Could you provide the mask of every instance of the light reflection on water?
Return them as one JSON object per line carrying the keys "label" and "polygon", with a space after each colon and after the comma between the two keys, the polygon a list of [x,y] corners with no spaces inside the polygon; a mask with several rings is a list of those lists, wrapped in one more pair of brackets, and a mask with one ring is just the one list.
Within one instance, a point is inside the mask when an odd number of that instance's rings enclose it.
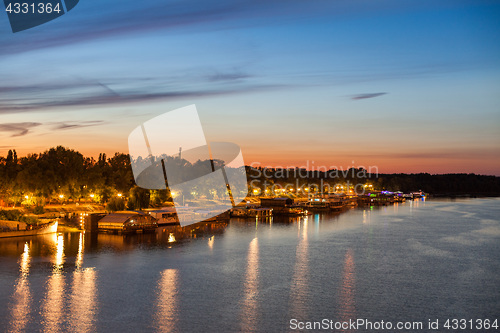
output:
{"label": "light reflection on water", "polygon": [[177,312],[177,305],[178,273],[176,269],[167,269],[162,272],[158,285],[158,297],[156,303],[156,314],[153,320],[155,328],[159,332],[176,332]]}
{"label": "light reflection on water", "polygon": [[0,293],[4,307],[0,309],[0,322],[8,323],[8,331],[68,331],[83,332],[128,330],[169,332],[186,331],[285,331],[289,319],[318,320],[325,318],[336,320],[363,318],[375,320],[423,320],[461,315],[484,317],[498,315],[500,294],[498,290],[500,265],[498,242],[500,234],[498,200],[447,203],[416,201],[390,207],[357,209],[340,215],[313,215],[306,218],[270,219],[259,221],[233,221],[229,224],[202,224],[186,229],[160,228],[156,233],[126,236],[83,233],[57,234],[26,238],[0,240]]}
{"label": "light reflection on water", "polygon": [[307,217],[298,222],[297,228],[299,241],[296,250],[296,256],[292,281],[290,291],[290,317],[303,319],[307,318],[307,311],[309,300],[308,296],[309,294],[309,283],[308,240],[308,219]]}
{"label": "light reflection on water", "polygon": [[78,243],[78,252],[76,258],[75,266],[76,268],[73,273],[72,292],[70,302],[71,317],[70,326],[72,332],[90,332],[95,331],[94,326],[96,307],[96,301],[98,289],[96,283],[96,272],[94,268],[82,268],[84,252],[84,233],[80,233]]}
{"label": "light reflection on water", "polygon": [[64,258],[64,238],[62,234],[61,235],[53,234],[56,251],[53,260],[53,266],[52,273],[48,279],[46,293],[42,305],[42,320],[45,332],[57,332],[62,329],[61,326],[64,314],[63,308],[64,296],[66,292],[64,277],[62,273]]}
{"label": "light reflection on water", "polygon": [[[355,268],[354,257],[352,249],[348,249],[345,255],[344,266],[342,276],[342,281],[339,300],[339,317],[341,321],[345,322],[349,322],[349,320],[355,321],[357,318],[356,314],[355,295]],[[350,332],[353,330],[346,330],[346,332]]]}
{"label": "light reflection on water", "polygon": [[258,238],[254,238],[250,243],[248,251],[246,271],[243,290],[244,290],[243,305],[241,312],[241,330],[247,332],[254,331],[258,322],[257,313],[259,286],[259,257]]}
{"label": "light reflection on water", "polygon": [[20,269],[21,275],[17,280],[12,298],[12,310],[11,317],[12,319],[9,325],[9,332],[21,332],[25,330],[29,318],[29,314],[31,310],[31,293],[28,278],[30,261],[29,252],[29,247],[28,243],[24,243],[24,251],[21,256],[20,261]]}

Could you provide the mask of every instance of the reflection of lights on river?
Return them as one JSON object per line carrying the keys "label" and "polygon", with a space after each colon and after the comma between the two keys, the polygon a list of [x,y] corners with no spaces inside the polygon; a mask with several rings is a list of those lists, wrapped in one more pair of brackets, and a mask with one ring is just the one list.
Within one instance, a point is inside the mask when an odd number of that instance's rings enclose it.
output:
{"label": "reflection of lights on river", "polygon": [[74,271],[73,276],[72,294],[71,295],[70,304],[71,314],[69,322],[71,327],[71,331],[78,332],[91,332],[95,331],[94,325],[96,310],[97,289],[96,282],[96,276],[97,272],[92,268],[86,268],[84,269],[78,269]]}
{"label": "reflection of lights on river", "polygon": [[24,251],[22,255],[21,256],[21,263],[20,268],[23,275],[27,275],[29,271],[30,260],[29,253],[29,248],[28,243],[25,243],[24,246]]}
{"label": "reflection of lights on river", "polygon": [[255,325],[257,322],[257,300],[258,292],[259,258],[258,238],[254,238],[250,243],[248,253],[248,260],[245,280],[243,306],[241,311],[242,327],[242,331],[246,332],[255,330]]}
{"label": "reflection of lights on river", "polygon": [[83,239],[84,234],[82,231],[79,236],[79,240],[78,251],[75,264],[78,270],[81,266],[83,261]]}
{"label": "reflection of lights on river", "polygon": [[307,304],[309,303],[308,294],[309,276],[308,253],[308,219],[305,217],[302,223],[298,222],[299,240],[296,250],[296,258],[290,292],[290,303],[291,301],[290,314],[290,318],[303,318],[307,315],[306,312]]}
{"label": "reflection of lights on river", "polygon": [[345,322],[349,322],[349,320],[355,320],[356,316],[355,297],[354,293],[355,291],[355,268],[354,257],[352,249],[348,249],[345,256],[344,265],[343,276],[343,280],[340,291],[340,317],[341,321]]}
{"label": "reflection of lights on river", "polygon": [[64,263],[64,239],[62,234],[61,234],[57,236],[56,251],[55,265],[56,267],[54,268],[58,269],[62,268],[62,264]]}
{"label": "reflection of lights on river", "polygon": [[172,233],[170,233],[168,238],[168,242],[171,243],[176,241],[175,235]]}
{"label": "reflection of lights on river", "polygon": [[28,243],[24,243],[24,251],[21,257],[19,270],[21,271],[21,275],[17,280],[12,297],[12,308],[11,317],[12,319],[9,324],[9,328],[8,332],[23,332],[29,319],[29,314],[31,311],[31,293],[28,278],[30,263],[29,247]]}
{"label": "reflection of lights on river", "polygon": [[166,269],[161,273],[161,277],[158,283],[157,311],[154,320],[154,325],[158,332],[171,332],[176,331],[176,327],[178,315],[177,316],[178,273],[176,269]]}
{"label": "reflection of lights on river", "polygon": [[64,238],[62,234],[55,236],[56,250],[54,261],[54,267],[51,275],[48,280],[46,294],[42,306],[42,315],[44,327],[44,331],[52,332],[59,331],[63,318],[63,305],[65,290],[64,276],[63,276],[62,271],[64,260]]}
{"label": "reflection of lights on river", "polygon": [[23,252],[20,261],[20,268],[21,274],[16,283],[12,297],[12,305],[11,320],[9,324],[9,332],[20,332],[24,331],[29,318],[29,314],[31,311],[31,295],[28,278],[30,264],[29,247],[28,243],[25,243]]}
{"label": "reflection of lights on river", "polygon": [[208,245],[211,250],[213,249],[214,241],[214,236],[211,236],[208,240]]}

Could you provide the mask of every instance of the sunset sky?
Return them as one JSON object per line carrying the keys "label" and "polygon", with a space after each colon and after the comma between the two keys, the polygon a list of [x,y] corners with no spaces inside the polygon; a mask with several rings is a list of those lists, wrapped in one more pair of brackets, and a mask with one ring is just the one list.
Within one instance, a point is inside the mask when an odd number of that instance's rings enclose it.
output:
{"label": "sunset sky", "polygon": [[72,11],[49,23],[18,33],[12,33],[6,13],[0,15],[0,156],[5,156],[9,149],[16,149],[19,155],[41,152],[53,146],[62,145],[95,157],[100,153],[128,152],[127,137],[133,129],[154,116],[191,104],[196,104],[208,141],[230,141],[241,146],[246,164],[269,166],[320,166],[346,168],[353,166],[377,166],[381,173],[406,172],[500,174],[500,1],[388,1],[221,0],[214,3],[200,0],[98,1],[82,0]]}

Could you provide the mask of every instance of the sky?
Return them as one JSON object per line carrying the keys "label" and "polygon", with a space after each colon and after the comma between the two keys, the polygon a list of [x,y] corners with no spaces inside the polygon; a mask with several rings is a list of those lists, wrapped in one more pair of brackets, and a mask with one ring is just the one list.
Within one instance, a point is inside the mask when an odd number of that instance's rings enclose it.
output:
{"label": "sky", "polygon": [[101,153],[128,152],[127,137],[133,129],[155,116],[192,104],[196,105],[207,140],[234,142],[241,146],[246,165],[320,168],[374,167],[381,173],[453,173],[458,172],[500,175],[500,3],[496,1],[452,1],[350,0],[324,1],[226,0],[211,2],[199,0],[90,1],[82,0],[72,11],[46,24],[13,34],[6,13],[0,15],[0,157],[13,148],[22,156],[61,145],[95,157]]}

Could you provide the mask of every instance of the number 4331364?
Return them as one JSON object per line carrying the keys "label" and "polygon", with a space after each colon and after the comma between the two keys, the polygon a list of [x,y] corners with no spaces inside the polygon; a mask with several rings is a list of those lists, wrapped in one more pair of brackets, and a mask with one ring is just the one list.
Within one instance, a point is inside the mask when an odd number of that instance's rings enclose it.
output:
{"label": "number 4331364", "polygon": [[498,325],[498,320],[496,319],[492,320],[488,319],[478,319],[474,320],[472,319],[468,320],[464,319],[449,319],[444,323],[443,327],[447,329],[458,330],[487,330],[492,329],[497,330],[499,326]]}
{"label": "number 4331364", "polygon": [[37,3],[39,4],[31,3],[9,3],[7,7],[6,6],[6,11],[10,14],[12,13],[17,14],[21,13],[22,14],[26,14],[30,13],[34,14],[38,13],[39,14],[49,14],[54,12],[58,13],[62,11],[59,3],[55,4],[54,6],[50,3]]}

